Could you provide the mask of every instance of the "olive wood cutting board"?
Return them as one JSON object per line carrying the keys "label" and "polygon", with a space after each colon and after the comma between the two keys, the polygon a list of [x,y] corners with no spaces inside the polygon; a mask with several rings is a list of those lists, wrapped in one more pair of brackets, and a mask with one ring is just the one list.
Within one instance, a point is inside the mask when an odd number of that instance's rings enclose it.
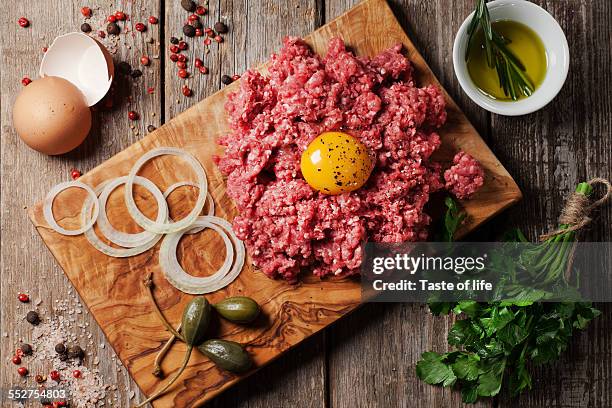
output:
{"label": "olive wood cutting board", "polygon": [[[83,236],[70,237],[59,235],[49,228],[43,217],[41,202],[30,209],[29,214],[40,235],[88,307],[121,360],[144,393],[149,395],[164,384],[152,375],[153,359],[169,335],[155,315],[142,283],[145,276],[153,272],[156,298],[169,320],[178,324],[184,306],[192,297],[177,290],[166,281],[158,265],[158,245],[144,254],[126,259],[111,258],[95,250]],[[357,307],[361,299],[359,279],[321,280],[306,276],[300,284],[290,285],[281,280],[271,280],[253,267],[248,258],[243,272],[230,286],[207,297],[212,303],[231,295],[249,295],[262,304],[263,316],[252,326],[247,328],[215,320],[213,335],[245,344],[257,367],[261,367]],[[81,177],[81,181],[94,186],[110,178],[127,175],[133,163],[145,152],[158,146],[175,146],[187,150],[197,158],[207,170],[210,190],[216,205],[216,215],[232,221],[237,210],[226,194],[224,180],[213,162],[213,156],[222,152],[216,143],[218,137],[228,132],[224,103],[228,94],[237,89],[238,84],[233,84],[202,101],[141,140]],[[367,0],[305,38],[319,54],[324,56],[329,38],[339,36],[359,55],[374,55],[399,42],[403,44],[409,58],[415,66],[417,80],[420,86],[439,83],[396,19],[384,0]],[[444,145],[437,154],[437,160],[449,162],[456,151],[465,150],[481,162],[486,170],[486,185],[469,201],[462,203],[470,216],[462,232],[468,232],[521,198],[521,191],[454,102],[446,95],[448,103],[448,122],[440,131]],[[180,380],[154,405],[161,407],[197,407],[243,378],[220,370],[198,352],[194,352],[187,369]],[[187,271],[203,276],[220,267],[225,251],[222,240],[210,230],[196,236],[187,236],[181,242],[178,253],[180,262]],[[177,181],[195,180],[191,170],[179,158],[163,157],[149,162],[140,172],[163,189]],[[64,226],[76,228],[84,195],[80,189],[69,189],[58,196],[53,206],[56,219]],[[111,196],[107,205],[108,219],[125,231],[134,232],[138,229],[127,213],[122,197],[124,191],[121,186]],[[172,215],[187,213],[196,193],[185,188],[168,197]],[[162,366],[167,376],[180,367],[185,347],[181,344],[175,344]],[[157,208],[154,200],[136,186],[135,199],[142,211],[154,218]]]}

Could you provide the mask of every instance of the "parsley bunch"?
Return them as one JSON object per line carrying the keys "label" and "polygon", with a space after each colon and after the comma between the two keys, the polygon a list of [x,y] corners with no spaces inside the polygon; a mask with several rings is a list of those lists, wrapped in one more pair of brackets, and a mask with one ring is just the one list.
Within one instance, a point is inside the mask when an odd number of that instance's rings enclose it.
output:
{"label": "parsley bunch", "polygon": [[[586,302],[537,302],[549,296],[547,292],[526,287],[522,291],[519,286],[516,292],[521,294],[510,299],[489,303],[481,303],[470,300],[455,302],[433,302],[429,304],[431,312],[435,315],[454,313],[466,317],[455,322],[448,335],[448,343],[459,350],[446,353],[425,352],[416,366],[417,377],[429,384],[461,389],[463,402],[473,403],[480,397],[491,397],[497,395],[505,383],[512,396],[532,387],[532,378],[528,368],[556,360],[567,347],[574,331],[584,329],[600,312]],[[498,267],[520,268],[536,275],[548,273],[547,284],[552,278],[565,282],[563,274],[567,260],[567,253],[564,249],[553,254],[551,242],[569,242],[575,239],[573,231],[558,235],[540,244],[535,244],[527,259],[517,260],[508,255],[498,254]],[[446,202],[447,210],[444,222],[444,239],[451,242],[465,214],[459,211],[453,200],[449,198]],[[593,190],[585,187],[586,183],[580,183],[576,191],[589,196]],[[514,236],[521,241],[526,240],[519,230]]]}

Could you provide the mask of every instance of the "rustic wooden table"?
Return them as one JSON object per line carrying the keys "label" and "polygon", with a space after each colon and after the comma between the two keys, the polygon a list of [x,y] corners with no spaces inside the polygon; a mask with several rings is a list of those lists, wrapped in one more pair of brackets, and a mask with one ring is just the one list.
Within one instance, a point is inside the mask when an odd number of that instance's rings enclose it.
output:
{"label": "rustic wooden table", "polygon": [[[304,35],[351,7],[357,0],[295,0],[288,2],[261,0],[211,0],[205,26],[222,18],[231,28],[222,45],[214,45],[204,59],[211,72],[188,80],[195,96],[184,98],[174,64],[166,57],[170,36],[179,36],[187,15],[177,0],[105,1],[29,0],[2,4],[0,21],[1,87],[1,234],[0,389],[17,384],[16,370],[9,359],[22,339],[27,342],[32,330],[22,317],[29,308],[15,301],[19,290],[42,302],[37,307],[43,312],[63,299],[75,297],[68,282],[26,218],[26,206],[39,200],[51,186],[68,178],[72,167],[87,171],[140,138],[150,124],[157,126],[222,87],[221,75],[239,73],[264,59],[279,46],[283,34]],[[612,177],[612,60],[611,35],[612,3],[604,0],[537,1],[559,21],[568,38],[572,60],[568,81],[556,99],[542,111],[516,119],[491,115],[474,105],[462,92],[453,74],[451,52],[455,32],[475,3],[471,0],[391,1],[395,13],[444,86],[463,109],[522,188],[526,199],[471,236],[478,240],[493,239],[512,226],[520,226],[532,237],[555,223],[564,199],[579,181],[595,176]],[[422,350],[445,350],[450,318],[432,318],[421,304],[369,304],[308,341],[215,400],[211,407],[353,407],[460,406],[460,394],[424,384],[415,378],[414,366]],[[100,20],[118,9],[132,16],[132,23],[147,20],[150,15],[159,17],[159,25],[149,25],[147,33],[122,33],[113,60],[129,62],[136,68],[143,53],[154,59],[139,80],[117,82],[119,96],[113,109],[95,113],[94,130],[82,147],[62,157],[45,157],[26,148],[11,127],[11,106],[25,76],[36,77],[43,50],[57,35],[78,30],[83,20],[79,10],[83,6],[92,7],[94,30],[104,26]],[[535,370],[534,391],[515,400],[506,395],[478,406],[580,407],[612,407],[612,305],[603,304],[603,314],[585,332],[576,335],[569,350],[558,363]],[[113,354],[93,319],[86,313],[78,316],[78,323],[87,325],[101,362],[98,367],[110,383],[117,385],[118,398],[106,404],[127,408],[132,392],[139,392],[124,370],[117,370]],[[612,207],[606,207],[586,235],[589,240],[612,241]],[[200,41],[186,53],[191,61],[204,52]],[[127,119],[128,110],[140,111],[141,120],[134,123]],[[31,21],[31,27],[22,30],[16,22],[23,15]]]}

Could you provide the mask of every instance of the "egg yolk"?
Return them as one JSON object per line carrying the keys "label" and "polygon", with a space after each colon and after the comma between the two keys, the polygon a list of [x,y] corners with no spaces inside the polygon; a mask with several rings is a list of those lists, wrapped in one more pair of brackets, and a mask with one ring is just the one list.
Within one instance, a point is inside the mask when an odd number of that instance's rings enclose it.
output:
{"label": "egg yolk", "polygon": [[368,154],[367,148],[358,140],[350,135],[340,132],[326,132],[314,139],[303,153],[301,157],[301,171],[304,178],[311,187],[325,194],[334,195],[356,190],[364,185],[368,179],[373,168],[372,161]]}

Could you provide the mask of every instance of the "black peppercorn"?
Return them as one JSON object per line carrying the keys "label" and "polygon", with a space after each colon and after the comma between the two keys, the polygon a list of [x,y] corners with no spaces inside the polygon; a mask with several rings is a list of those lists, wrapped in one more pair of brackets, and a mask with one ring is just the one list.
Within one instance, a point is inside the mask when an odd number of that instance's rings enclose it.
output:
{"label": "black peppercorn", "polygon": [[141,76],[142,76],[142,71],[140,69],[136,69],[131,72],[131,77],[135,79]]}
{"label": "black peppercorn", "polygon": [[121,61],[117,66],[117,68],[120,74],[127,75],[128,75],[132,72],[132,68],[130,64],[124,61]]}
{"label": "black peppercorn", "polygon": [[170,38],[170,43],[174,44],[178,44],[179,43],[179,39],[173,36],[173,37]]}
{"label": "black peppercorn", "polygon": [[232,83],[233,81],[231,77],[227,75],[223,75],[221,78],[221,82],[226,85],[228,85]]}
{"label": "black peppercorn", "polygon": [[109,23],[107,26],[107,30],[108,34],[118,35],[120,32],[120,27],[115,23]]}
{"label": "black peppercorn", "polygon": [[40,319],[38,313],[34,311],[29,311],[26,316],[26,320],[33,325],[37,325],[40,323]]}
{"label": "black peppercorn", "polygon": [[196,4],[194,1],[190,0],[181,0],[181,5],[183,9],[189,12],[194,12],[196,9]]}
{"label": "black peppercorn", "polygon": [[55,351],[59,354],[65,354],[66,352],[66,348],[64,344],[63,343],[59,343],[55,345]]}
{"label": "black peppercorn", "polygon": [[152,132],[156,130],[156,127],[153,125],[148,125],[147,127],[147,131],[150,132]]}
{"label": "black peppercorn", "polygon": [[203,25],[201,21],[200,20],[196,20],[191,22],[191,26],[192,26],[196,29],[202,29],[203,27]]}
{"label": "black peppercorn", "polygon": [[228,28],[227,25],[220,21],[214,24],[214,28],[217,33],[223,34],[228,32]]}
{"label": "black peppercorn", "polygon": [[90,24],[86,23],[83,23],[80,28],[82,32],[87,33],[91,32],[92,29]]}
{"label": "black peppercorn", "polygon": [[84,356],[84,352],[82,348],[80,346],[76,345],[72,345],[68,347],[67,352],[69,358],[83,358]]}
{"label": "black peppercorn", "polygon": [[25,343],[20,346],[21,351],[26,355],[31,355],[32,353],[32,346],[26,343]]}
{"label": "black peppercorn", "polygon": [[59,358],[60,361],[66,361],[68,358],[67,354],[60,354],[58,358]]}
{"label": "black peppercorn", "polygon": [[190,37],[194,37],[196,33],[196,29],[192,26],[188,24],[183,26],[183,32],[185,36]]}

